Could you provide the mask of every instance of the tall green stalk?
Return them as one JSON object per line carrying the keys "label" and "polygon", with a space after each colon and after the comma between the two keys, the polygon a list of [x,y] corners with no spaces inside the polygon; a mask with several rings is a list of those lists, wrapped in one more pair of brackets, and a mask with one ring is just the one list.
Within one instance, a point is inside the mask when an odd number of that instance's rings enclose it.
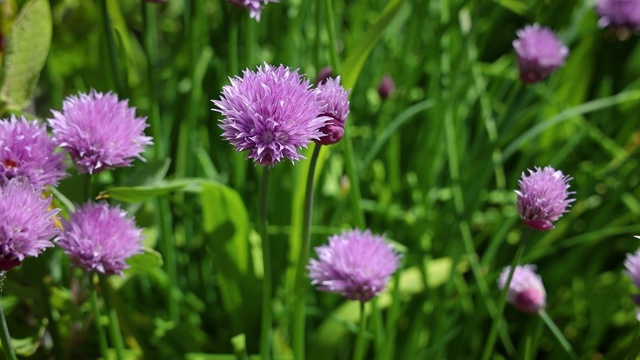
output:
{"label": "tall green stalk", "polygon": [[271,338],[272,316],[272,305],[271,301],[272,287],[272,275],[271,262],[270,245],[268,237],[268,223],[267,219],[268,201],[268,191],[270,172],[270,167],[263,166],[260,187],[259,216],[258,222],[259,232],[261,236],[263,264],[263,288],[262,313],[260,351],[263,360],[269,360],[271,357]]}
{"label": "tall green stalk", "polygon": [[110,69],[112,73],[112,76],[116,90],[121,96],[125,96],[123,83],[121,79],[118,64],[118,59],[112,25],[111,18],[108,9],[107,0],[100,0],[100,6],[102,17],[103,30],[106,38],[107,43]]}
{"label": "tall green stalk", "polygon": [[525,248],[527,239],[531,233],[531,229],[529,228],[521,240],[519,246],[511,264],[507,279],[501,292],[500,299],[498,306],[497,312],[493,320],[492,325],[483,353],[482,360],[489,360],[493,351],[494,346],[499,325],[503,319],[502,316],[506,302],[507,294],[516,268],[521,258]]}
{"label": "tall green stalk", "polygon": [[367,345],[366,336],[366,323],[365,302],[360,301],[360,316],[361,314],[360,325],[358,335],[356,340],[355,349],[354,353],[353,360],[361,360],[365,358],[366,352],[366,343]]}
{"label": "tall green stalk", "polygon": [[563,349],[571,359],[576,360],[578,359],[574,351],[568,341],[564,336],[560,330],[544,309],[541,309],[539,312],[540,317],[541,317],[545,324],[549,329],[557,340]]}
{"label": "tall green stalk", "polygon": [[116,353],[116,360],[122,360],[124,357],[124,344],[116,309],[112,301],[114,295],[106,277],[101,277],[99,278],[103,286],[104,300],[106,312],[107,312],[109,321],[108,324],[109,333]]}
{"label": "tall green stalk", "polygon": [[89,273],[90,293],[90,297],[91,307],[94,315],[99,344],[100,351],[104,359],[109,359],[108,354],[109,354],[108,350],[107,339],[106,335],[101,323],[102,316],[100,310],[96,284],[93,281],[93,273]]}
{"label": "tall green stalk", "polygon": [[2,289],[6,275],[6,271],[0,271],[0,334],[0,339],[2,343],[5,356],[8,360],[17,360],[9,332],[5,316],[4,310],[2,306],[1,300],[2,296]]}
{"label": "tall green stalk", "polygon": [[303,360],[305,357],[305,312],[307,281],[307,272],[306,267],[309,256],[310,248],[313,206],[315,169],[322,145],[316,143],[310,161],[309,170],[307,178],[304,208],[303,233],[303,243],[300,250],[296,272],[295,288],[296,294],[293,331],[293,351],[295,359]]}

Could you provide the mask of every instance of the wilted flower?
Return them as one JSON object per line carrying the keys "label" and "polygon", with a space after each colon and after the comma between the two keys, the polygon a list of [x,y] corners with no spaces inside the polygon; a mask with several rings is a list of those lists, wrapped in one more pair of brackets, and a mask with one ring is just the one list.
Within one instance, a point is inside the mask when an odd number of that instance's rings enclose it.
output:
{"label": "wilted flower", "polygon": [[257,20],[255,21],[260,21],[260,16],[263,8],[270,2],[278,3],[278,0],[229,0],[231,4],[241,7],[245,8],[249,10],[250,18]]}
{"label": "wilted flower", "polygon": [[317,115],[324,111],[324,106],[318,96],[318,90],[309,90],[309,80],[303,80],[297,71],[281,65],[277,68],[265,63],[263,67],[258,67],[257,73],[246,69],[241,77],[230,78],[231,85],[224,86],[220,100],[212,100],[218,111],[224,116],[219,126],[225,132],[221,135],[239,151],[250,150],[248,157],[261,165],[275,165],[285,158],[294,161],[304,157],[297,150],[307,146],[310,141],[319,139],[323,135],[319,130],[329,118]]}
{"label": "wilted flower", "polygon": [[121,274],[123,269],[127,268],[126,259],[142,251],[141,242],[143,238],[141,229],[137,228],[133,220],[126,217],[126,212],[117,206],[111,207],[105,203],[87,203],[77,209],[70,216],[69,220],[63,221],[63,231],[58,238],[58,243],[72,260],[74,265],[88,271],[92,271],[104,274]]}
{"label": "wilted flower", "polygon": [[146,117],[135,117],[135,108],[129,107],[127,100],[119,101],[116,95],[112,93],[105,94],[92,90],[88,95],[81,93],[77,96],[69,96],[64,100],[62,112],[52,111],[54,118],[49,120],[54,139],[59,146],[67,150],[81,173],[96,173],[110,168],[130,166],[134,158],[144,160],[140,154],[146,145],[152,144],[152,138],[144,135],[144,130],[147,126]]}
{"label": "wilted flower", "polygon": [[[521,311],[527,313],[536,313],[545,307],[546,303],[546,293],[540,276],[535,271],[536,265],[526,264],[521,266],[516,266],[507,294],[507,301]],[[500,289],[504,288],[507,281],[511,267],[507,266],[503,270],[498,279],[498,285]]]}
{"label": "wilted flower", "polygon": [[48,185],[57,185],[59,181],[66,176],[66,169],[62,153],[56,153],[56,144],[47,134],[46,126],[35,121],[29,121],[23,117],[11,116],[11,119],[0,119],[0,186],[6,186],[9,180],[13,178],[23,179],[38,188]]}
{"label": "wilted flower", "polygon": [[601,27],[607,27],[627,29],[634,32],[640,32],[640,0],[596,0],[596,10],[600,17],[598,24]]}
{"label": "wilted flower", "polygon": [[561,170],[556,170],[549,165],[543,169],[535,166],[535,171],[529,170],[528,177],[523,171],[521,180],[519,180],[520,190],[516,190],[517,198],[517,208],[520,216],[528,226],[534,229],[543,231],[550,230],[554,228],[553,222],[557,221],[562,215],[567,212],[569,205],[576,199],[568,199],[568,196],[575,193],[568,191],[569,187],[568,182],[572,179],[569,175],[564,175]]}
{"label": "wilted flower", "polygon": [[513,46],[517,55],[521,81],[525,83],[534,83],[542,80],[546,78],[556,69],[564,65],[565,60],[569,53],[568,48],[562,44],[553,31],[538,24],[524,26],[526,27],[517,31],[518,39],[513,41]]}
{"label": "wilted flower", "polygon": [[384,100],[388,98],[395,90],[395,84],[392,77],[389,75],[385,75],[381,80],[378,87],[378,93],[380,97]]}
{"label": "wilted flower", "polygon": [[348,102],[349,91],[346,91],[340,84],[340,75],[335,79],[329,78],[323,83],[318,85],[317,88],[320,92],[318,95],[322,103],[326,105],[322,115],[330,118],[319,131],[326,135],[314,142],[325,145],[336,144],[343,136],[346,119],[349,113],[349,100]]}
{"label": "wilted flower", "polygon": [[324,84],[329,78],[333,77],[333,71],[330,65],[325,67],[321,68],[316,77],[316,85]]}
{"label": "wilted flower", "polygon": [[339,293],[351,300],[368,301],[383,291],[391,275],[398,269],[400,257],[386,241],[383,236],[373,234],[369,231],[351,230],[329,237],[329,244],[315,248],[320,260],[311,259],[308,268],[313,285],[318,285],[320,290]]}
{"label": "wilted flower", "polygon": [[9,181],[6,186],[0,189],[0,271],[5,271],[19,265],[27,257],[36,257],[48,247],[54,246],[51,240],[56,234],[55,216],[60,209],[49,210],[52,201],[51,197],[43,197],[39,189],[24,181],[14,179]]}

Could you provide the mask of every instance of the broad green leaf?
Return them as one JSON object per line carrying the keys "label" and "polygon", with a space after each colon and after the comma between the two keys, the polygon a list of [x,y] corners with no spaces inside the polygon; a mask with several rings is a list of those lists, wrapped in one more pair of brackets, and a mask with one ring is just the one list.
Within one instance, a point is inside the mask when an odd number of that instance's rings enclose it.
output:
{"label": "broad green leaf", "polygon": [[152,186],[117,187],[112,188],[105,191],[101,192],[99,198],[109,198],[128,203],[142,202],[150,199],[184,189],[191,185],[195,185],[203,180],[198,179],[182,178],[184,179],[171,180]]}
{"label": "broad green leaf", "polygon": [[14,23],[9,36],[4,65],[4,77],[0,93],[0,98],[9,110],[21,110],[27,107],[31,101],[32,96],[38,81],[39,75],[45,64],[51,43],[52,33],[52,26],[51,9],[47,0],[31,0],[24,5]]}
{"label": "broad green leaf", "polygon": [[129,270],[139,272],[146,272],[151,270],[157,268],[161,267],[163,263],[162,256],[159,252],[149,248],[144,248],[142,253],[133,256],[126,261],[130,266]]}

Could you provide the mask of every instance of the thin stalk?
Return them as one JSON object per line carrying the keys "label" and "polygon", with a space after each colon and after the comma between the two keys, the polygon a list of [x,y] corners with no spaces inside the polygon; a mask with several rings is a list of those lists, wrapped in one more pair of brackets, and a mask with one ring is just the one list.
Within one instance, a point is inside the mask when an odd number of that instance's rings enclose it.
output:
{"label": "thin stalk", "polygon": [[116,352],[116,359],[121,360],[124,358],[124,344],[116,309],[113,305],[112,301],[113,297],[113,292],[105,277],[103,277],[99,280],[103,283],[103,298],[105,303],[105,307],[109,320],[108,327],[110,336]]}
{"label": "thin stalk", "polygon": [[141,2],[143,16],[144,28],[143,46],[147,57],[147,86],[150,107],[149,112],[149,118],[151,125],[151,131],[154,138],[156,159],[160,159],[166,156],[167,152],[167,141],[164,137],[163,124],[160,118],[160,114],[157,75],[158,71],[157,36],[157,5],[148,3],[145,1]]}
{"label": "thin stalk", "polygon": [[260,351],[263,360],[269,360],[271,357],[270,347],[271,343],[272,309],[271,304],[272,282],[272,273],[271,264],[270,245],[268,237],[268,223],[267,219],[268,201],[268,191],[270,172],[270,168],[266,166],[262,168],[262,173],[260,187],[260,198],[258,226],[261,237],[263,261],[263,289],[262,312]]}
{"label": "thin stalk", "polygon": [[46,280],[40,281],[39,285],[42,297],[43,297],[45,309],[47,317],[49,323],[47,327],[51,335],[52,340],[53,350],[54,356],[56,360],[62,360],[67,358],[65,352],[63,348],[58,325],[58,322],[55,317],[52,309],[50,300],[51,296],[50,295],[51,277],[47,275]]}
{"label": "thin stalk", "polygon": [[246,53],[245,66],[253,66],[255,63],[257,43],[257,25],[255,20],[247,16],[244,17],[245,43]]}
{"label": "thin stalk", "polygon": [[335,74],[340,74],[340,62],[337,53],[337,46],[334,15],[335,13],[333,7],[333,0],[325,0],[325,14],[326,26],[329,36],[329,45],[330,63],[333,70]]}
{"label": "thin stalk", "polygon": [[[238,16],[239,12],[237,11],[230,11],[230,17],[228,47],[229,74],[238,75],[239,73],[239,61],[238,42],[239,24],[240,20]],[[232,161],[233,171],[233,184],[235,189],[240,190],[244,189],[245,183],[247,162],[243,153],[234,152]]]}
{"label": "thin stalk", "polygon": [[512,261],[507,279],[501,292],[500,299],[498,306],[497,312],[493,320],[491,329],[483,352],[482,360],[489,360],[493,350],[499,325],[502,320],[502,316],[506,302],[507,294],[516,268],[521,258],[525,248],[527,239],[531,233],[531,228],[525,234],[521,240],[515,256]]}
{"label": "thin stalk", "polygon": [[294,313],[293,346],[294,359],[301,360],[305,359],[305,312],[307,281],[306,272],[306,265],[309,257],[311,238],[311,233],[314,193],[314,186],[315,170],[320,151],[322,145],[316,143],[310,161],[309,170],[307,178],[304,208],[303,231],[303,243],[300,250],[296,272],[296,280],[295,284],[296,298]]}
{"label": "thin stalk", "polygon": [[101,323],[102,316],[100,310],[98,297],[97,292],[96,285],[93,281],[93,274],[89,274],[90,292],[90,298],[92,310],[94,314],[94,319],[98,336],[100,351],[104,359],[108,359],[108,348],[106,335]]}
{"label": "thin stalk", "polygon": [[107,42],[110,69],[112,73],[112,76],[116,90],[121,96],[124,96],[123,92],[124,88],[121,80],[118,68],[117,52],[116,49],[112,25],[110,16],[108,11],[107,0],[100,0],[100,7],[102,15],[103,29]]}
{"label": "thin stalk", "polygon": [[381,358],[384,359],[393,360],[394,356],[397,328],[397,323],[400,313],[400,304],[399,283],[401,271],[396,271],[393,277],[393,282],[394,286],[392,292],[392,302],[389,308],[386,322],[385,341],[381,353]]}
{"label": "thin stalk", "polygon": [[6,271],[0,271],[0,329],[1,327],[0,335],[0,339],[2,343],[5,356],[8,360],[17,360],[17,358],[13,346],[7,324],[4,311],[1,300],[2,296],[2,290],[4,282],[6,275]]}
{"label": "thin stalk", "polygon": [[562,347],[565,352],[571,357],[571,359],[577,360],[577,357],[574,351],[568,341],[554,322],[549,316],[547,312],[543,308],[539,312],[540,317],[541,317],[545,324],[549,329]]}
{"label": "thin stalk", "polygon": [[361,315],[359,332],[356,341],[356,342],[353,360],[360,360],[364,359],[366,352],[366,340],[365,336],[366,330],[366,323],[365,302],[360,301],[360,315]]}
{"label": "thin stalk", "polygon": [[636,339],[633,344],[629,351],[629,352],[625,358],[625,360],[630,360],[637,359],[637,358],[640,353],[640,327],[636,332],[637,334]]}

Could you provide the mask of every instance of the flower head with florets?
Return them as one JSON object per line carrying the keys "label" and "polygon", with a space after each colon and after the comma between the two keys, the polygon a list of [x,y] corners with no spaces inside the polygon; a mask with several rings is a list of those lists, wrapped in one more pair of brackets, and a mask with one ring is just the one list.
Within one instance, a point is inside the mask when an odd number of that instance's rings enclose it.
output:
{"label": "flower head with florets", "polygon": [[280,2],[277,0],[229,0],[229,2],[236,6],[240,7],[245,8],[249,11],[250,18],[254,19],[259,22],[261,13],[264,7],[271,2],[276,3]]}
{"label": "flower head with florets", "polygon": [[596,0],[596,10],[600,17],[598,22],[598,26],[622,29],[626,29],[635,32],[640,32],[640,0]]}
{"label": "flower head with florets", "polygon": [[136,227],[134,221],[126,216],[126,212],[117,206],[112,207],[105,203],[88,203],[83,205],[70,214],[69,220],[63,221],[63,231],[57,239],[58,244],[71,259],[74,265],[85,270],[108,275],[113,274],[122,274],[122,270],[128,267],[126,261],[129,257],[142,252],[142,230]]}
{"label": "flower head with florets", "polygon": [[371,231],[351,230],[330,237],[327,245],[317,247],[318,260],[311,258],[308,268],[312,284],[316,285],[323,291],[339,293],[349,299],[365,302],[370,300],[384,290],[390,277],[399,267],[400,257],[382,235],[372,235]]}
{"label": "flower head with florets", "polygon": [[220,100],[212,100],[216,107],[215,111],[220,112],[224,117],[219,125],[223,132],[222,137],[229,141],[237,151],[249,150],[248,157],[258,164],[268,166],[274,165],[286,158],[293,162],[304,157],[297,151],[323,135],[319,130],[329,118],[317,115],[323,113],[325,105],[319,100],[318,91],[309,89],[309,81],[302,78],[297,71],[284,66],[274,67],[265,63],[263,67],[258,67],[257,72],[245,70],[242,77],[230,78],[231,85],[224,86]]}
{"label": "flower head with florets", "polygon": [[0,119],[0,187],[6,186],[10,179],[16,178],[25,180],[37,188],[49,185],[56,186],[60,180],[66,176],[63,153],[55,152],[56,144],[47,134],[46,126],[35,121],[30,121],[22,117],[11,116],[11,119]]}
{"label": "flower head with florets", "polygon": [[[625,269],[627,270],[623,273],[631,279],[635,287],[640,290],[640,250],[638,250],[634,253],[628,253],[624,262]],[[632,296],[632,298],[635,304],[640,307],[640,294],[636,294]],[[639,322],[640,320],[640,309],[636,310],[636,316]],[[640,236],[636,236],[636,238],[640,239]]]}
{"label": "flower head with florets", "polygon": [[116,95],[112,93],[104,94],[93,90],[88,94],[81,93],[77,96],[70,96],[66,98],[63,104],[62,112],[52,111],[54,118],[49,120],[49,124],[52,128],[54,140],[63,148],[69,152],[80,173],[96,173],[110,168],[130,166],[134,158],[144,160],[141,154],[145,146],[153,143],[151,137],[143,135],[147,125],[145,117],[136,117],[135,108],[129,107],[127,100],[119,101]]}
{"label": "flower head with florets", "polygon": [[340,84],[340,75],[334,79],[330,77],[317,86],[318,95],[323,104],[327,104],[322,115],[330,118],[320,130],[325,136],[315,141],[317,144],[328,145],[337,143],[343,136],[346,119],[350,112],[348,99],[349,95],[349,91],[344,89]]}
{"label": "flower head with florets", "polygon": [[52,197],[43,197],[40,189],[25,181],[12,178],[4,187],[0,188],[0,271],[5,271],[19,265],[27,257],[36,257],[48,247],[53,246],[52,240],[59,230],[55,227],[56,215],[60,209],[50,210]]}
{"label": "flower head with florets", "polygon": [[[516,266],[507,294],[507,301],[521,311],[527,313],[536,313],[545,307],[546,303],[546,293],[540,276],[535,271],[536,265],[526,264],[521,266]],[[511,267],[507,266],[501,273],[498,280],[499,289],[503,289],[507,281]]]}
{"label": "flower head with florets", "polygon": [[517,195],[517,209],[521,217],[528,226],[534,229],[542,231],[550,230],[554,228],[553,222],[557,221],[563,214],[567,212],[571,202],[575,201],[575,199],[568,199],[569,195],[576,193],[570,191],[568,182],[572,179],[569,175],[564,175],[561,170],[556,170],[549,165],[543,169],[535,166],[535,171],[529,170],[529,176],[522,172],[522,177],[519,181],[520,189],[515,191]]}
{"label": "flower head with florets", "polygon": [[569,53],[568,47],[564,46],[553,31],[538,24],[524,26],[526,27],[517,31],[518,39],[513,41],[513,46],[516,52],[521,80],[525,83],[534,83],[542,80],[546,78],[556,69],[564,65],[565,60]]}

